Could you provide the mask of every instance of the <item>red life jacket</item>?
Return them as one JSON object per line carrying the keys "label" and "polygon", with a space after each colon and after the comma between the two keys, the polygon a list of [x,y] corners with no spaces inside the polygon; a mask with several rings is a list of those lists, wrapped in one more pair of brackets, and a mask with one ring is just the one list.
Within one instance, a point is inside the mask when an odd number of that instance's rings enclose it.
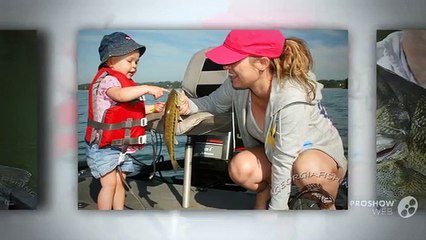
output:
{"label": "red life jacket", "polygon": [[[130,145],[141,149],[146,142],[145,129],[147,122],[145,115],[145,106],[144,99],[142,98],[128,102],[120,102],[106,110],[100,122],[94,120],[94,112],[99,85],[102,80],[108,75],[116,77],[120,83],[122,88],[132,86],[136,86],[135,82],[121,73],[109,68],[101,68],[95,76],[89,88],[88,111],[88,121],[87,123],[85,139],[88,144],[96,143],[101,148],[108,146],[126,147]],[[96,137],[96,133],[99,133],[99,138]]]}

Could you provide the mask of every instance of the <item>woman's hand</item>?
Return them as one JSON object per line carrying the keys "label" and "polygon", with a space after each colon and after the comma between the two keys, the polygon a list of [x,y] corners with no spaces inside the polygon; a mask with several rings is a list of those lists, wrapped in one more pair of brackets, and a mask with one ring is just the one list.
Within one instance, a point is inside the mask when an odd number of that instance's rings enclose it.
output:
{"label": "woman's hand", "polygon": [[190,113],[189,102],[189,98],[184,94],[182,94],[179,100],[180,100],[179,109],[179,114],[182,115],[189,115]]}

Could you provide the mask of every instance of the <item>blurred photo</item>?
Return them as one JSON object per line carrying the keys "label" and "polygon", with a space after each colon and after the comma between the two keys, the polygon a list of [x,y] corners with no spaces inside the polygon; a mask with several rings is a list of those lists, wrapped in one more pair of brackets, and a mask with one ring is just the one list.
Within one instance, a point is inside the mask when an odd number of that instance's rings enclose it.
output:
{"label": "blurred photo", "polygon": [[19,30],[0,30],[0,65],[2,82],[4,83],[4,88],[0,96],[0,102],[3,113],[1,114],[0,123],[1,132],[0,137],[0,146],[2,153],[0,160],[0,209],[12,210],[15,209],[35,209],[37,205],[37,194],[39,187],[37,183],[38,177],[37,165],[38,155],[39,112],[40,110],[39,101],[40,69],[40,60],[38,56],[39,44],[36,31],[27,30],[23,31]]}
{"label": "blurred photo", "polygon": [[424,210],[426,206],[426,103],[426,51],[426,29],[404,29],[392,31],[378,31],[377,54],[377,101],[376,118],[377,186],[377,198],[387,200],[400,200],[409,196],[414,198],[412,205]]}

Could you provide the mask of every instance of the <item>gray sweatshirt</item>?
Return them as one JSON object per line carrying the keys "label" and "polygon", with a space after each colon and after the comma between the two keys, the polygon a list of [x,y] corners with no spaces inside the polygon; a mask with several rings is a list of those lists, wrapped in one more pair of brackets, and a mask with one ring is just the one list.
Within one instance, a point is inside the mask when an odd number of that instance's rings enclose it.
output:
{"label": "gray sweatshirt", "polygon": [[[316,81],[316,98],[309,103],[306,91],[291,79],[287,79],[283,87],[279,86],[277,80],[273,78],[269,102],[266,110],[264,130],[264,143],[265,153],[272,166],[271,177],[271,198],[269,209],[280,210],[287,210],[291,186],[291,174],[293,162],[301,152],[307,149],[318,149],[328,154],[346,171],[347,167],[347,160],[344,155],[343,145],[338,132],[329,119],[320,113],[319,102],[322,98],[321,90],[324,86]],[[245,149],[258,146],[259,142],[250,135],[247,130],[247,105],[249,94],[249,89],[233,89],[231,79],[227,79],[219,88],[208,96],[191,100],[190,105],[191,113],[206,111],[213,113],[222,113],[228,111],[233,107]],[[315,80],[315,75],[311,74],[311,78]]]}

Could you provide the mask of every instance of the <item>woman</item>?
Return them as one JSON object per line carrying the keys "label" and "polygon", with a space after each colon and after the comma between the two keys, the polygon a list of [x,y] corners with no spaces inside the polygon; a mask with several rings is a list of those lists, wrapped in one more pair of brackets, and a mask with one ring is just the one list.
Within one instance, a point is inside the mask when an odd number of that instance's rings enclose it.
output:
{"label": "woman", "polygon": [[323,193],[310,196],[319,200],[327,199],[332,201],[324,201],[319,205],[323,209],[335,209],[334,200],[337,194],[339,184],[346,171],[347,161],[344,155],[342,142],[337,130],[323,114],[324,110],[319,103],[322,97],[321,92],[322,85],[315,81],[315,76],[310,71],[312,64],[311,54],[301,39],[286,39],[279,30],[232,30],[227,36],[223,44],[207,52],[206,56],[213,61],[224,66],[229,72],[229,78],[215,91],[208,96],[196,99],[182,98],[181,114],[190,114],[200,111],[206,111],[219,113],[227,111],[233,106],[246,151],[245,149],[230,160],[228,170],[232,180],[247,189],[257,192],[255,209],[267,209],[269,200],[269,209],[288,209],[288,202],[292,181],[301,189],[314,183],[321,189]]}

